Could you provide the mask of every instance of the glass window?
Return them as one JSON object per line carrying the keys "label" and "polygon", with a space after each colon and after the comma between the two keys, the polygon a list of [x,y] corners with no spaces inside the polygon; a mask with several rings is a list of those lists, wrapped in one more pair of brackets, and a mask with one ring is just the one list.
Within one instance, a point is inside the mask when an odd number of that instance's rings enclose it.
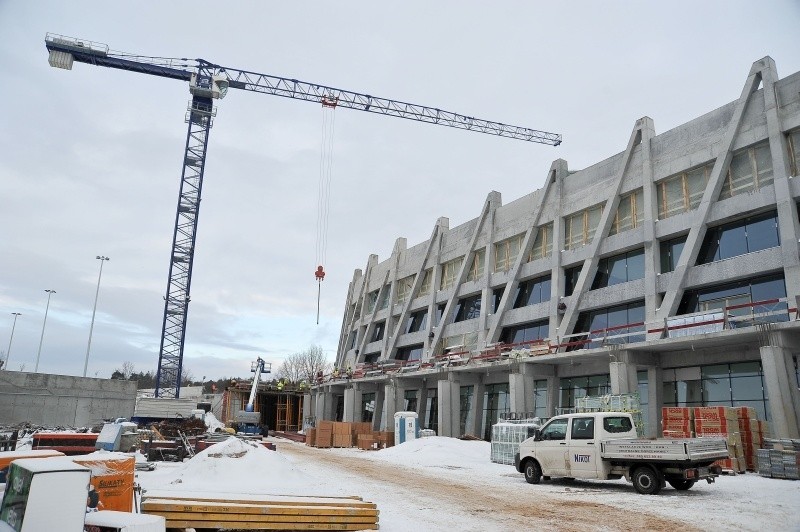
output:
{"label": "glass window", "polygon": [[570,268],[567,268],[564,270],[565,274],[565,296],[570,296],[573,292],[579,278],[582,267],[581,265]]}
{"label": "glass window", "polygon": [[423,274],[423,279],[420,287],[419,294],[421,296],[430,294],[433,274],[432,273],[432,269],[426,269]]}
{"label": "glass window", "polygon": [[552,252],[552,222],[550,224],[539,226],[534,243],[529,255],[528,262],[550,256]]}
{"label": "glass window", "polygon": [[777,213],[771,213],[765,216],[750,219],[746,226],[746,238],[748,251],[752,252],[779,246],[780,245],[778,227]]}
{"label": "glass window", "polygon": [[551,282],[550,275],[538,278],[520,282],[517,289],[517,294],[513,308],[519,308],[550,300]]}
{"label": "glass window", "polygon": [[[638,391],[640,399],[640,407],[642,418],[643,428],[649,427],[649,392],[648,371],[644,370],[637,371]],[[643,435],[648,433],[650,431],[646,431]]]}
{"label": "glass window", "polygon": [[709,228],[699,253],[698,264],[703,264],[738,256],[746,253],[779,246],[778,222],[776,210],[765,214],[746,218],[738,221],[713,228]]}
{"label": "glass window", "polygon": [[534,380],[533,392],[534,396],[533,400],[534,410],[534,416],[541,418],[547,417],[547,379]]}
{"label": "glass window", "polygon": [[547,320],[540,321],[504,328],[500,336],[500,341],[509,344],[517,344],[545,339],[549,336],[549,324]]}
{"label": "glass window", "polygon": [[733,154],[720,195],[720,199],[726,199],[738,194],[749,192],[773,183],[773,167],[768,142],[763,142]]}
{"label": "glass window", "polygon": [[404,394],[404,410],[410,412],[416,412],[418,403],[418,390],[406,390]]}
{"label": "glass window", "polygon": [[800,175],[799,169],[800,167],[800,129],[787,133],[788,144],[789,146],[791,169],[791,175],[796,176]]}
{"label": "glass window", "polygon": [[415,279],[415,275],[411,275],[397,281],[397,303],[402,303],[408,300],[410,296],[413,285]]}
{"label": "glass window", "polygon": [[495,244],[495,259],[494,272],[508,271],[514,264],[519,254],[520,248],[525,234],[520,234]]}
{"label": "glass window", "polygon": [[453,322],[459,322],[480,317],[481,305],[481,293],[458,300],[454,313]]}
{"label": "glass window", "polygon": [[710,173],[713,168],[713,161],[705,165],[670,177],[656,184],[657,190],[658,215],[661,220],[697,208],[702,198]]}
{"label": "glass window", "polygon": [[661,273],[665,273],[673,271],[677,265],[682,251],[688,236],[682,236],[676,238],[660,242],[661,268]]}
{"label": "glass window", "polygon": [[405,332],[408,333],[417,332],[424,329],[427,324],[427,317],[428,313],[427,309],[423,309],[414,312],[410,314],[407,320],[406,324],[406,328]]}
{"label": "glass window", "polygon": [[554,419],[547,424],[541,431],[541,440],[564,440],[566,437],[568,419]]}
{"label": "glass window", "polygon": [[462,435],[467,434],[474,435],[474,417],[472,414],[472,401],[474,389],[474,385],[460,386],[460,431]]}
{"label": "glass window", "polygon": [[375,324],[373,329],[373,333],[371,337],[370,342],[378,341],[382,339],[384,334],[385,328],[385,321],[382,321]]}
{"label": "glass window", "polygon": [[592,241],[601,217],[602,211],[602,205],[599,205],[579,212],[565,218],[565,249],[575,249]]}
{"label": "glass window", "polygon": [[590,417],[578,417],[572,418],[571,439],[575,440],[594,439],[594,418]]}
{"label": "glass window", "polygon": [[630,431],[632,428],[632,424],[629,417],[605,417],[603,420],[603,427],[606,432],[611,433],[622,433]]}
{"label": "glass window", "polygon": [[438,410],[437,391],[435,388],[427,389],[426,412],[424,420],[424,428],[431,429],[438,432]]}
{"label": "glass window", "polygon": [[740,401],[763,400],[765,395],[763,388],[762,379],[760,375],[753,376],[733,377],[730,379],[731,385],[731,392],[732,400],[736,403]]}
{"label": "glass window", "polygon": [[589,341],[576,346],[571,349],[595,348],[610,343],[628,343],[644,341],[644,335],[634,335],[630,333],[644,331],[644,301],[638,301],[631,303],[580,313],[573,333],[588,333],[585,338]]}
{"label": "glass window", "polygon": [[442,265],[442,276],[440,289],[445,290],[451,287],[455,284],[458,274],[464,259],[464,257],[460,257],[458,258],[447,262]]}
{"label": "glass window", "polygon": [[472,262],[469,269],[467,277],[467,281],[475,281],[479,279],[483,276],[484,270],[485,253],[485,249],[480,249],[474,253]]}
{"label": "glass window", "polygon": [[379,310],[387,309],[391,290],[390,284],[383,287],[380,296],[379,304],[378,306]]}
{"label": "glass window", "polygon": [[375,408],[375,393],[363,393],[361,397],[361,422],[372,422]]}
{"label": "glass window", "polygon": [[368,313],[371,313],[375,308],[378,298],[379,290],[375,290],[368,293],[367,296],[367,302],[366,309]]}
{"label": "glass window", "polygon": [[610,229],[609,235],[613,235],[640,226],[644,220],[644,213],[643,192],[642,188],[625,196],[621,197],[617,213]]}
{"label": "glass window", "polygon": [[395,358],[397,360],[410,362],[419,361],[421,358],[423,350],[423,344],[418,344],[416,345],[406,346],[398,349]]}
{"label": "glass window", "polygon": [[500,415],[510,411],[509,391],[509,387],[508,383],[486,385],[484,394],[483,425],[483,438],[489,442],[491,439],[491,426],[499,421]]}
{"label": "glass window", "polygon": [[644,276],[644,250],[640,249],[622,254],[600,259],[596,275],[592,285],[592,290],[643,278]]}
{"label": "glass window", "polygon": [[505,289],[505,285],[498,288],[493,289],[492,294],[492,312],[496,313],[498,311],[500,303],[504,293]]}

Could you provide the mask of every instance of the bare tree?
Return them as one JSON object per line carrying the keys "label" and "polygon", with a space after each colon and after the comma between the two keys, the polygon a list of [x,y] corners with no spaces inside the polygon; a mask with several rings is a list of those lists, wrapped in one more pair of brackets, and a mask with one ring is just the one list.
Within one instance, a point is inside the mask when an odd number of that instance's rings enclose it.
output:
{"label": "bare tree", "polygon": [[121,372],[124,380],[129,380],[131,376],[135,371],[135,368],[133,363],[129,361],[123,361]]}
{"label": "bare tree", "polygon": [[194,379],[193,373],[189,368],[183,367],[181,371],[181,385],[186,386],[190,385]]}
{"label": "bare tree", "polygon": [[275,372],[276,378],[284,378],[293,383],[298,383],[304,380],[308,383],[313,383],[318,372],[325,374],[330,373],[332,365],[326,358],[321,346],[313,345],[304,351],[287,356]]}

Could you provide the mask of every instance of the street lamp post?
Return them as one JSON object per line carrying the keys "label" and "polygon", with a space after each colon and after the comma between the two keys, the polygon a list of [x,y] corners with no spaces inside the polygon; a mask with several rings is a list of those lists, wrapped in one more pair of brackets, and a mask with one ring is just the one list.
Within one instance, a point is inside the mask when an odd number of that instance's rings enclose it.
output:
{"label": "street lamp post", "polygon": [[40,357],[43,339],[49,306],[51,296],[57,292],[54,290],[49,289],[45,290],[48,294],[46,309],[44,317],[42,330],[36,361],[35,368],[34,372],[38,372],[38,368]]}
{"label": "street lamp post", "polygon": [[10,357],[10,351],[12,343],[15,326],[17,318],[22,314],[18,312],[11,313],[14,317],[12,327],[11,334],[7,351],[7,354],[5,362],[3,366],[4,370],[8,370],[8,365]]}
{"label": "street lamp post", "polygon": [[105,256],[97,256],[96,259],[100,260],[100,267],[97,285],[92,317],[90,327],[87,349],[83,373],[83,377],[86,377],[91,343],[94,322],[96,311],[103,266],[104,262],[110,260],[110,258]]}

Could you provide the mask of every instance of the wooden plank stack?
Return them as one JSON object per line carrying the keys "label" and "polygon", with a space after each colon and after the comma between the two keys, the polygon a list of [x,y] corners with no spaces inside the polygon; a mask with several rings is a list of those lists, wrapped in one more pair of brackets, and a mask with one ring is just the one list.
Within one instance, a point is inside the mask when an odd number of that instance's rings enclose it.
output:
{"label": "wooden plank stack", "polygon": [[229,496],[206,496],[194,497],[190,494],[155,492],[142,499],[142,513],[165,516],[167,528],[182,528],[244,530],[336,530],[341,531],[378,530],[379,511],[374,503],[366,502],[359,497],[314,497],[273,495]]}

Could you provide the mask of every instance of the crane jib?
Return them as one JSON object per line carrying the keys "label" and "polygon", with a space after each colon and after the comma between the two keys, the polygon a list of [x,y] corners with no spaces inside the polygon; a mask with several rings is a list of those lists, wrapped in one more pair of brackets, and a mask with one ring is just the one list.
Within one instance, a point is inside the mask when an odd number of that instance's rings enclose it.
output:
{"label": "crane jib", "polygon": [[108,50],[108,45],[87,40],[47,33],[45,41],[51,67],[72,70],[73,61],[190,82],[192,98],[185,116],[188,128],[179,200],[173,237],[173,250],[165,305],[156,389],[156,397],[179,397],[194,248],[208,137],[216,111],[212,100],[223,98],[230,88],[280,96],[362,111],[536,143],[558,146],[562,141],[561,135],[472,117],[439,109],[296,80],[224,67],[201,59],[194,60],[136,55]]}

